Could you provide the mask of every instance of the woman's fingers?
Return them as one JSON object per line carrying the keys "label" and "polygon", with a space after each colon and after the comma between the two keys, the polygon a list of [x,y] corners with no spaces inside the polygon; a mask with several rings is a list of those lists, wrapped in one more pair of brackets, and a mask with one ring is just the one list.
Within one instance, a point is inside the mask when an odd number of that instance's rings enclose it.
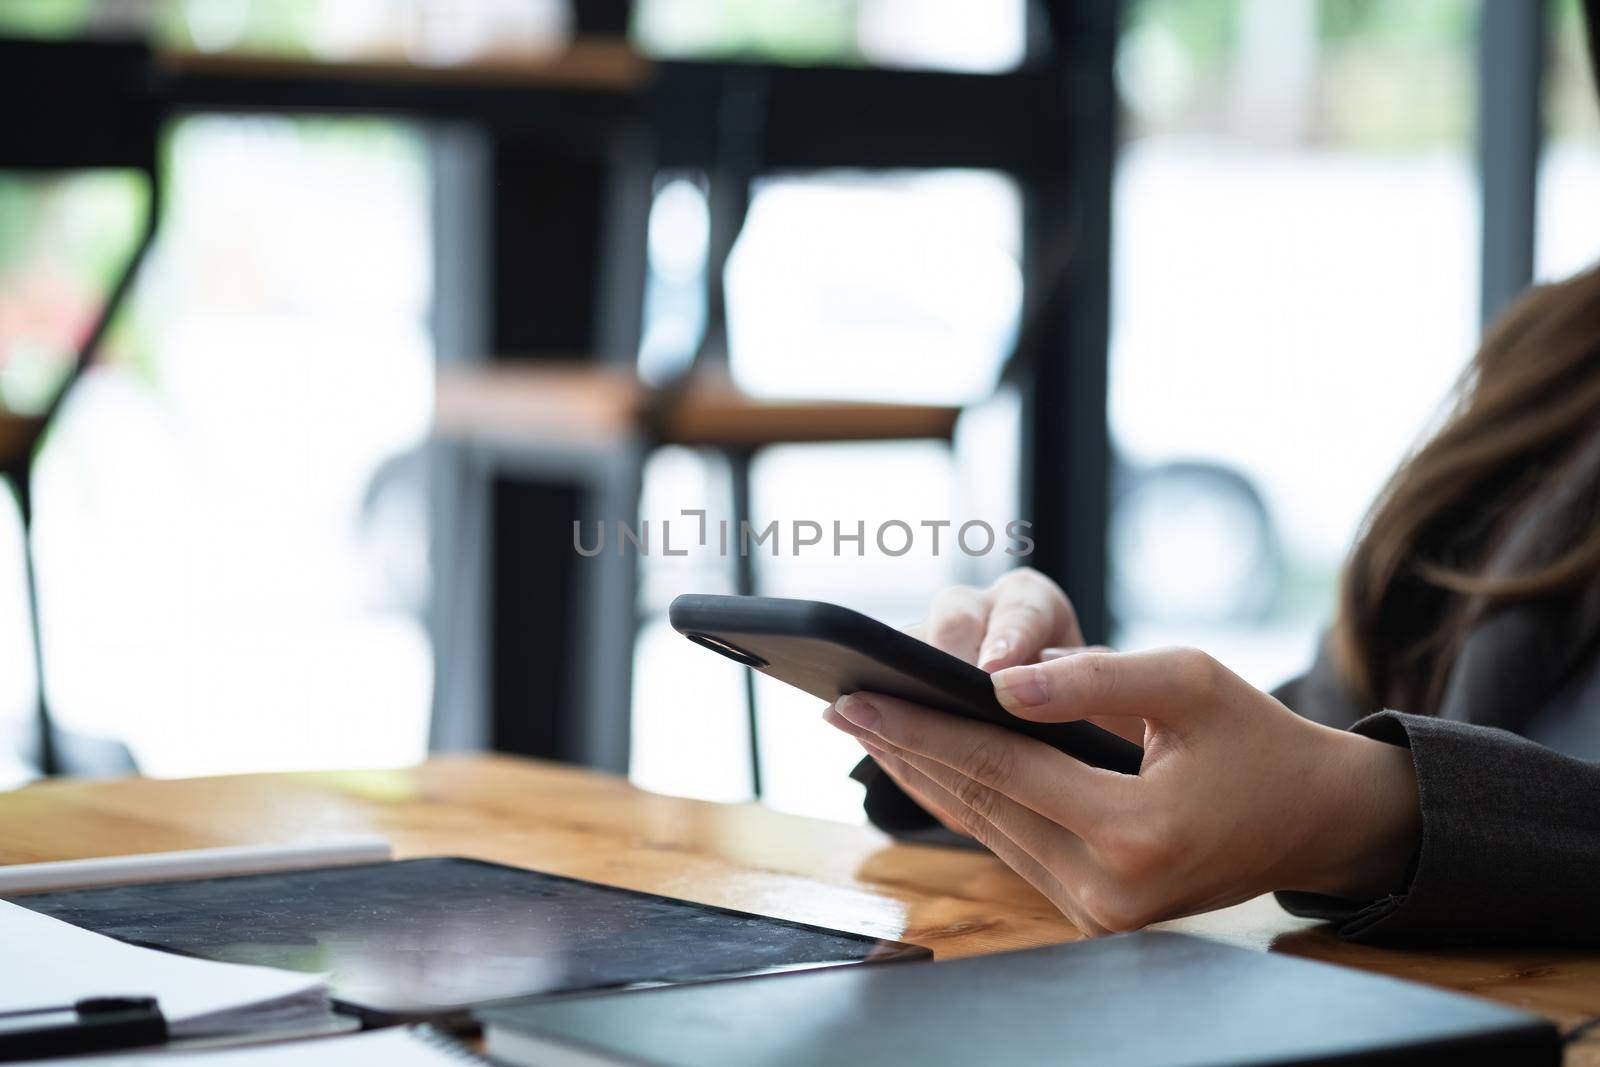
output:
{"label": "woman's fingers", "polygon": [[1111,716],[1088,716],[1084,721],[1142,747],[1146,746],[1148,733],[1145,721],[1139,718]]}
{"label": "woman's fingers", "polygon": [[[1144,746],[1147,740],[1145,721],[1141,718],[1090,715],[1083,720],[1133,743]],[[1108,646],[1052,647],[1043,650],[1039,658],[1041,662],[1087,653],[1100,653],[1112,651]]]}
{"label": "woman's fingers", "polygon": [[1083,642],[1074,610],[1057,585],[1029,567],[1008,572],[985,590],[961,585],[947,589],[937,596],[925,621],[907,631],[946,652],[991,671],[1036,661],[1048,646],[1077,646]]}
{"label": "woman's fingers", "polygon": [[956,586],[944,590],[935,599],[926,620],[913,630],[922,640],[969,663],[975,663],[985,635],[992,601],[988,592],[965,586]]}
{"label": "woman's fingers", "polygon": [[[942,825],[951,832],[964,835],[968,834],[962,819],[955,814],[955,805],[952,799],[932,796],[918,789],[902,772],[904,762],[897,759],[888,759],[885,750],[867,741],[857,738],[863,748],[889,777]],[[824,720],[837,727],[843,720],[830,708],[824,712]]]}
{"label": "woman's fingers", "polygon": [[1111,647],[1104,645],[1087,645],[1075,647],[1055,646],[1044,648],[1038,656],[1038,661],[1044,661],[1064,658],[1085,653],[1104,652],[1112,651]]}
{"label": "woman's fingers", "polygon": [[1005,827],[985,820],[963,805],[959,798],[943,785],[909,762],[903,754],[888,751],[868,742],[863,742],[864,746],[884,770],[925,807],[960,811],[957,821],[962,830],[979,841],[1044,896],[1084,933],[1095,936],[1108,931],[1092,920],[1066,890],[1058,877],[1028,850],[1016,842]]}
{"label": "woman's fingers", "polygon": [[1101,717],[1155,720],[1181,734],[1189,717],[1215,706],[1218,695],[1232,675],[1208,656],[1194,649],[1163,649],[1138,652],[1089,652],[1003,670],[993,677],[997,700],[1012,714],[1038,722],[1063,722]]}
{"label": "woman's fingers", "polygon": [[920,707],[892,697],[873,694],[868,698],[855,694],[841,699],[832,709],[844,722],[835,724],[858,738],[888,749],[927,757],[1006,797],[1081,836],[1120,809],[1128,784],[1138,779],[1088,766],[1040,742],[996,726],[975,722]]}
{"label": "woman's fingers", "polygon": [[977,660],[979,666],[991,672],[1012,666],[1036,661],[1048,645],[1077,645],[1082,641],[1075,614],[1069,602],[1056,586],[1038,572],[1025,568],[1009,572],[992,586],[993,600],[982,645]]}
{"label": "woman's fingers", "polygon": [[902,750],[889,750],[899,761],[939,787],[941,795],[951,798],[960,806],[954,811],[965,830],[985,844],[990,844],[986,830],[991,827],[1002,834],[1036,861],[1058,874],[1081,868],[1086,859],[1082,842],[1063,827],[1035,811],[935,760]]}

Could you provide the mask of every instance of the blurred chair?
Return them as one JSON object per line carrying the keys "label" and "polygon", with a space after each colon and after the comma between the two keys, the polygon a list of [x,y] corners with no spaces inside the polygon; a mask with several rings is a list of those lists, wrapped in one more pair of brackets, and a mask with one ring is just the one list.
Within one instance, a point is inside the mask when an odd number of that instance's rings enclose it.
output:
{"label": "blurred chair", "polygon": [[109,328],[157,234],[161,193],[157,166],[159,113],[148,83],[151,67],[148,49],[137,44],[0,40],[0,99],[26,103],[14,108],[5,137],[0,137],[0,169],[46,174],[103,169],[135,170],[144,175],[149,201],[144,225],[135,247],[75,354],[65,383],[41,412],[27,413],[0,411],[0,472],[13,486],[22,520],[26,578],[38,697],[32,736],[22,740],[23,758],[45,775],[119,773],[135,769],[125,745],[71,735],[54,727],[48,707],[36,575],[31,540],[33,511],[32,474],[39,444],[74,385],[95,359]]}
{"label": "blurred chair", "polygon": [[[706,269],[706,327],[692,360],[675,380],[653,387],[640,380],[635,362],[480,364],[441,372],[436,400],[436,435],[451,446],[456,463],[486,465],[526,477],[571,477],[574,470],[589,481],[603,520],[636,519],[643,467],[652,449],[672,445],[712,450],[724,458],[730,474],[731,530],[750,520],[752,460],[765,448],[800,443],[934,440],[952,444],[961,407],[952,405],[761,399],[741,393],[730,376],[724,270],[746,221],[752,184],[763,173],[767,74],[758,66],[692,71],[659,108],[667,140],[706,140],[709,227]],[[473,680],[481,675],[489,578],[480,562],[487,539],[487,500],[454,499],[435,509],[446,528],[436,530],[436,639],[439,686],[434,741],[445,748],[474,742],[470,732],[451,736],[450,713],[475,708],[492,715]],[[584,561],[580,655],[591,682],[579,688],[591,698],[564,713],[582,717],[582,732],[602,764],[625,772],[632,651],[639,624],[636,559],[609,552]],[[1005,376],[1013,381],[1041,343],[1043,326],[1061,313],[1072,241],[1063,233],[1042,252],[1044,286],[1019,336]],[[752,792],[762,794],[754,673],[746,670],[745,700]],[[754,557],[734,551],[730,563],[735,591],[746,596],[760,591]],[[675,129],[672,124],[707,111],[706,99],[716,100],[712,129]],[[482,489],[486,478],[457,478],[438,483]]]}
{"label": "blurred chair", "polygon": [[[436,400],[436,435],[466,450],[471,460],[530,477],[577,470],[596,487],[603,519],[632,521],[637,514],[643,466],[653,449],[670,445],[710,449],[726,457],[732,477],[732,530],[750,519],[750,465],[759,450],[780,444],[928,439],[951,441],[960,409],[950,406],[753,398],[739,391],[717,366],[697,367],[669,388],[649,388],[630,366],[545,363],[489,366],[441,373]],[[585,690],[606,695],[583,709],[588,731],[613,735],[626,732],[633,646],[638,626],[636,559],[610,551],[582,562],[589,576],[584,670],[599,675]],[[439,532],[452,547],[441,554],[436,583],[447,606],[439,627],[439,686],[468,685],[481,641],[472,636],[475,619],[483,615],[487,576],[478,572],[476,546],[485,535],[476,523],[486,508],[481,500],[440,508],[454,528]],[[761,791],[752,677],[746,691],[753,792]],[[753,557],[732,553],[736,591],[748,595],[758,591]],[[574,516],[559,516],[564,531]]]}
{"label": "blurred chair", "polygon": [[[938,133],[909,156],[860,148],[847,159],[818,147],[829,135],[796,119],[793,73],[752,64],[682,63],[657,70],[649,125],[654,152],[640,152],[645,177],[682,169],[705,170],[710,221],[706,270],[707,328],[689,366],[676,380],[653,386],[639,380],[636,339],[574,354],[572,362],[533,359],[444,364],[438,380],[434,445],[434,630],[437,678],[432,746],[439,749],[493,747],[627,771],[632,653],[639,624],[637,560],[615,551],[580,560],[569,533],[573,519],[636,519],[643,466],[652,449],[673,444],[714,450],[726,458],[731,476],[733,530],[750,515],[750,463],[763,448],[792,443],[931,439],[951,442],[961,408],[945,405],[762,400],[741,394],[729,377],[724,271],[748,212],[751,183],[768,171],[803,166],[777,153],[773,122],[786,117],[788,137],[806,145],[804,166],[924,166]],[[1075,209],[1055,207],[1070,192],[1055,151],[1001,163],[1026,169],[1027,188],[1049,192],[1049,210],[1035,210],[1027,313],[1005,376],[1026,389],[1042,366],[1055,368],[1081,283],[1064,269],[1071,253],[1095,250]],[[621,239],[598,245],[629,250],[622,274],[644,257],[642,216]],[[981,79],[944,87],[970,109],[981,107],[992,82]],[[753,678],[746,676],[752,786],[760,793]],[[759,590],[753,559],[735,554],[731,564],[737,592]],[[834,82],[828,107],[848,107],[853,81]],[[915,108],[921,87],[904,83],[897,105]],[[614,302],[594,314],[609,323],[632,311]],[[496,512],[503,504],[518,522],[509,525]],[[1091,447],[1077,461],[1093,464]]]}
{"label": "blurred chair", "polygon": [[[440,500],[435,505],[435,597],[436,693],[433,744],[445,748],[500,744],[508,734],[503,709],[481,689],[495,595],[504,575],[493,589],[482,562],[494,535],[489,517],[494,477],[583,483],[589,513],[607,521],[636,519],[644,465],[653,449],[671,444],[713,450],[725,458],[731,476],[732,530],[751,517],[751,461],[764,448],[785,444],[930,439],[951,442],[960,408],[954,406],[757,399],[739,392],[728,373],[724,271],[748,211],[750,186],[763,172],[768,73],[757,66],[691,67],[657,85],[658,146],[708,160],[707,326],[693,359],[678,379],[651,387],[639,379],[635,351],[613,353],[609,361],[475,363],[441,369],[436,400]],[[567,622],[582,634],[576,706],[552,710],[571,721],[566,728],[519,727],[508,731],[559,756],[626,772],[633,649],[639,626],[637,560],[609,551],[569,569],[543,561],[540,581],[578,583],[579,617]],[[747,672],[746,695],[752,791],[762,793],[753,674]],[[753,558],[734,552],[731,564],[736,592],[749,595],[759,588]],[[523,554],[575,551],[564,538],[522,547]]]}
{"label": "blurred chair", "polygon": [[[783,444],[931,439],[951,442],[960,408],[956,406],[753,398],[739,391],[729,377],[724,272],[748,211],[750,185],[761,173],[765,76],[758,68],[718,71],[714,163],[708,176],[710,220],[707,263],[707,323],[694,358],[678,379],[653,387],[640,380],[635,362],[484,364],[440,373],[435,427],[440,439],[467,446],[480,461],[538,476],[556,464],[566,477],[576,468],[595,486],[602,519],[632,521],[637,514],[643,468],[650,452],[667,444],[710,449],[724,457],[731,477],[732,530],[751,519],[750,471],[753,459],[763,449]],[[632,655],[638,624],[636,560],[611,552],[585,561],[585,670],[593,676],[581,689],[591,697],[579,711],[589,747],[600,763],[625,772]],[[482,668],[472,662],[483,642],[476,630],[488,595],[473,546],[483,544],[485,501],[458,501],[437,511],[455,528],[437,532],[448,547],[437,556],[441,606],[437,636],[441,698],[436,707],[436,724],[454,710],[483,706],[470,681]],[[745,673],[752,792],[762,794],[753,673]],[[736,592],[749,596],[759,589],[753,556],[733,552],[731,564]],[[663,116],[702,113],[685,100],[661,105]],[[450,743],[436,728],[435,742]],[[704,91],[697,81],[687,91]]]}

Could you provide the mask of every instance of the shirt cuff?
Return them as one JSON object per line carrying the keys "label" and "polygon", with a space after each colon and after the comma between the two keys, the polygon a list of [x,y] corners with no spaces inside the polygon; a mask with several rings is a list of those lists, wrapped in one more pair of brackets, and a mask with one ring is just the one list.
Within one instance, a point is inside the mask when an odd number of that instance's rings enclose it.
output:
{"label": "shirt cuff", "polygon": [[1427,801],[1424,797],[1424,772],[1399,713],[1383,712],[1363,719],[1349,728],[1352,732],[1410,749],[1423,812],[1422,844],[1411,862],[1403,891],[1371,901],[1354,901],[1307,892],[1281,891],[1275,894],[1278,903],[1293,915],[1334,923],[1341,937],[1354,940],[1381,940],[1388,928],[1399,924],[1394,921],[1403,911],[1415,888],[1428,842]]}
{"label": "shirt cuff", "polygon": [[1594,782],[1595,767],[1551,751],[1511,732],[1462,722],[1386,711],[1362,719],[1351,728],[1354,733],[1410,749],[1416,777],[1422,821],[1420,844],[1403,891],[1374,901],[1352,901],[1300,892],[1277,893],[1280,904],[1293,914],[1334,922],[1341,936],[1356,940],[1577,939],[1583,926],[1591,925],[1583,878],[1575,873],[1592,862],[1594,813],[1585,811],[1583,782]]}

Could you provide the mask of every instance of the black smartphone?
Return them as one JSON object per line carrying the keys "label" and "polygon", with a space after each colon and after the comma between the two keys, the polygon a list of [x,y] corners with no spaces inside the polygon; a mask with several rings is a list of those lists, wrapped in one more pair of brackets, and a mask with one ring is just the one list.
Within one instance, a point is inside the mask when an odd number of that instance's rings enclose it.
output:
{"label": "black smartphone", "polygon": [[676,597],[669,607],[670,624],[690,640],[830,703],[853,692],[878,692],[963,717],[1001,726],[1044,742],[1088,764],[1128,774],[1139,772],[1143,748],[1087,722],[1038,723],[1012,716],[995,698],[989,675],[977,667],[865,615],[830,603],[778,598],[687,594]]}

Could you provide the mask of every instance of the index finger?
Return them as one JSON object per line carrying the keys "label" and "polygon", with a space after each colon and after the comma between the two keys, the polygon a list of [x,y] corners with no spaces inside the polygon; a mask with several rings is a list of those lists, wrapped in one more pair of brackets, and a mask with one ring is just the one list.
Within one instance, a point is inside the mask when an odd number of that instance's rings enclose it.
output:
{"label": "index finger", "polygon": [[1244,684],[1214,660],[1198,650],[1178,648],[1125,652],[1090,652],[1012,668],[994,675],[995,696],[1007,710],[1018,717],[1039,722],[1062,722],[1098,717],[1129,717],[1155,721],[1182,734],[1195,717],[1213,712],[1231,683]]}
{"label": "index finger", "polygon": [[1082,645],[1082,638],[1073,609],[1059,589],[1037,572],[1027,569],[1010,571],[996,583],[993,593],[994,602],[989,614],[984,640],[978,658],[978,666],[990,672],[1038,660],[1048,645]]}
{"label": "index finger", "polygon": [[921,639],[939,649],[970,663],[976,663],[980,644],[984,637],[991,606],[990,593],[963,585],[944,589],[936,598],[926,621],[917,626]]}

